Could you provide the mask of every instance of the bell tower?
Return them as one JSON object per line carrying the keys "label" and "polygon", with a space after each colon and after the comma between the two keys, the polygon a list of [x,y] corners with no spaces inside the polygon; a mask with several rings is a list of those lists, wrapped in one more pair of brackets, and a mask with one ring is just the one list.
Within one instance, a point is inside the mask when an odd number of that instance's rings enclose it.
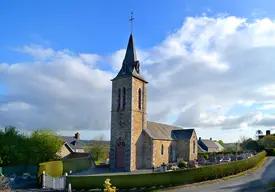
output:
{"label": "bell tower", "polygon": [[125,56],[120,70],[116,77],[112,81],[112,95],[111,118],[111,134],[110,159],[110,167],[112,170],[129,171],[133,171],[137,169],[142,168],[143,164],[142,151],[143,142],[142,135],[142,131],[147,125],[147,91],[146,86],[148,82],[141,76],[140,65],[139,61],[138,61],[132,33],[131,32]]}

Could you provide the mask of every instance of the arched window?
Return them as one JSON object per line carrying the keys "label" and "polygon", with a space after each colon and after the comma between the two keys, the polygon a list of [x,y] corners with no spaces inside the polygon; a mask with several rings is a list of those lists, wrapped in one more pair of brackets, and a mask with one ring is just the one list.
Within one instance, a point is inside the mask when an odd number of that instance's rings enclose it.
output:
{"label": "arched window", "polygon": [[165,154],[164,153],[164,147],[162,143],[161,148],[161,155]]}
{"label": "arched window", "polygon": [[123,109],[125,109],[126,103],[126,89],[127,88],[123,87]]}
{"label": "arched window", "polygon": [[141,89],[139,87],[138,94],[138,109],[141,110],[141,104],[142,106],[141,99]]}
{"label": "arched window", "polygon": [[195,145],[196,147],[195,141],[193,141],[193,153],[195,153]]}
{"label": "arched window", "polygon": [[121,103],[120,104],[121,100],[121,90],[119,87],[118,92],[118,98],[117,105],[118,103],[117,108],[118,112],[119,111]]}

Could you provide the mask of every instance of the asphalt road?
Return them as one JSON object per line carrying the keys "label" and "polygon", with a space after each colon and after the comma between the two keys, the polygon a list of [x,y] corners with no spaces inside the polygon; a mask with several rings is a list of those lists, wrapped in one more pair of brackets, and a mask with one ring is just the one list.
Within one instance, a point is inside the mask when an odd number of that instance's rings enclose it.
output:
{"label": "asphalt road", "polygon": [[214,192],[212,191],[219,192],[258,192],[275,191],[275,189],[271,189],[267,190],[267,183],[274,182],[275,180],[275,157],[268,157],[263,166],[255,171],[246,175],[239,177],[231,179],[210,184],[203,184],[199,186],[194,186],[186,188],[178,188],[180,189],[169,190],[169,192],[202,192],[200,191],[207,192]]}

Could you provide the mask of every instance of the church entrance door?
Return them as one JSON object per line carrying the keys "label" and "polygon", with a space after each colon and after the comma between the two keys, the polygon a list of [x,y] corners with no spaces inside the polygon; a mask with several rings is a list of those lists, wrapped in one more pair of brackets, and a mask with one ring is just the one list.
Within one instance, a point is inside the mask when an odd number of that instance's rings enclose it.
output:
{"label": "church entrance door", "polygon": [[124,164],[125,148],[125,144],[124,140],[120,137],[120,139],[119,137],[116,143],[116,168],[124,168]]}

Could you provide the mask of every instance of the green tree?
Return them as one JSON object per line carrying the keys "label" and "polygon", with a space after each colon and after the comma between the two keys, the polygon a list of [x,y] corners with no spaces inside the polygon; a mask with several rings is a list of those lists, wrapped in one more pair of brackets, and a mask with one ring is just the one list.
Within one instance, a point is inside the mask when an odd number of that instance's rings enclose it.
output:
{"label": "green tree", "polygon": [[93,141],[93,143],[88,145],[85,147],[85,151],[90,152],[91,154],[91,155],[95,161],[102,161],[106,159],[106,156],[109,150],[109,146],[105,144],[103,135],[102,134],[99,138],[99,139]]}
{"label": "green tree", "polygon": [[63,142],[61,138],[56,135],[55,133],[50,130],[37,130],[33,132],[32,132],[27,145],[29,145],[29,149],[32,154],[36,154],[32,157],[31,161],[36,162],[34,163],[39,163],[51,160],[56,160],[60,158],[57,153],[58,153],[62,146],[64,142]]}
{"label": "green tree", "polygon": [[14,126],[6,126],[3,132],[0,129],[0,165],[10,165],[32,163],[39,163],[59,158],[56,154],[57,150],[58,152],[63,143],[63,141],[52,132],[46,130],[35,131],[29,136],[24,135],[19,133]]}
{"label": "green tree", "polygon": [[268,135],[264,137],[261,139],[260,138],[259,144],[265,148],[265,149],[274,148],[275,148],[275,136],[271,135]]}
{"label": "green tree", "polygon": [[224,142],[221,140],[218,141],[221,146],[224,147],[225,147]]}

